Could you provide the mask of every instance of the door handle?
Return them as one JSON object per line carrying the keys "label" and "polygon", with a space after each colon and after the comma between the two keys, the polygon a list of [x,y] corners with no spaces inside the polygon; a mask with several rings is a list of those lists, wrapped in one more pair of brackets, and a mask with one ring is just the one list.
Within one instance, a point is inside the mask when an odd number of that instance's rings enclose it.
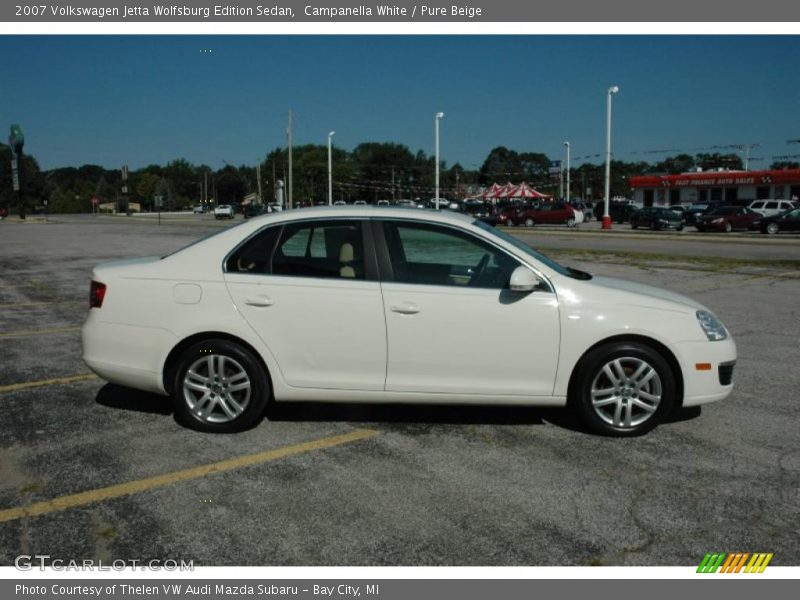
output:
{"label": "door handle", "polygon": [[259,295],[257,296],[247,297],[244,302],[248,305],[256,307],[270,307],[273,303],[272,299],[268,296],[264,295]]}
{"label": "door handle", "polygon": [[421,309],[419,307],[416,303],[410,302],[403,302],[398,305],[391,306],[391,311],[402,314],[414,314],[419,313]]}

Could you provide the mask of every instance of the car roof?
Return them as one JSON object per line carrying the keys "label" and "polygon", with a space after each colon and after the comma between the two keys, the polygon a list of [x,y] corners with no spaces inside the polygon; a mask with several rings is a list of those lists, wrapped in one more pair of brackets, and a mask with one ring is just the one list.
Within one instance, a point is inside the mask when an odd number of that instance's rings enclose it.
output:
{"label": "car roof", "polygon": [[412,218],[434,222],[456,224],[462,225],[474,222],[474,217],[446,210],[422,209],[410,210],[406,208],[381,207],[366,205],[348,205],[346,206],[334,206],[316,207],[288,210],[259,217],[259,222],[267,221],[280,222],[291,221],[300,219],[325,218],[396,218],[405,219]]}

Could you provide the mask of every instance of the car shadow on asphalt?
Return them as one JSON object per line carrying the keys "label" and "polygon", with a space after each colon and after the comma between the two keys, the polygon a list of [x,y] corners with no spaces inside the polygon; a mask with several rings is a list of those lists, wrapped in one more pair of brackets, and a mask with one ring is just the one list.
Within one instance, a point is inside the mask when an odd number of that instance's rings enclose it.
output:
{"label": "car shadow on asphalt", "polygon": [[[568,410],[560,408],[517,406],[381,404],[301,402],[279,403],[272,401],[267,406],[265,418],[273,422],[341,422],[364,423],[421,424],[551,425],[568,430],[589,434],[588,429]],[[109,408],[157,414],[168,416],[174,413],[170,398],[113,384],[105,384],[96,395],[96,403]],[[694,419],[701,415],[701,406],[677,409],[664,420],[665,425]]]}
{"label": "car shadow on asphalt", "polygon": [[98,404],[110,408],[139,412],[167,415],[173,414],[172,403],[168,397],[110,383],[102,386],[95,399]]}

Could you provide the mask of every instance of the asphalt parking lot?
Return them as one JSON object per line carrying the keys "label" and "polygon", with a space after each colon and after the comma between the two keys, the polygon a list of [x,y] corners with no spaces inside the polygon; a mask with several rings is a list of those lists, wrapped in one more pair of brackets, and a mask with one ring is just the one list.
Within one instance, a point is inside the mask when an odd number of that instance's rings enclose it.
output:
{"label": "asphalt parking lot", "polygon": [[[222,225],[206,218],[165,221],[103,217],[64,217],[44,222],[0,223],[0,565],[10,565],[19,554],[48,554],[55,559],[183,559],[199,565],[697,565],[707,551],[773,552],[773,565],[800,565],[800,445],[797,341],[800,336],[800,274],[796,264],[717,262],[706,268],[683,252],[675,263],[641,258],[648,251],[648,238],[631,237],[624,247],[597,251],[595,259],[575,252],[596,248],[589,236],[525,232],[525,241],[554,249],[567,263],[598,274],[618,276],[688,294],[712,308],[732,332],[739,349],[735,393],[726,401],[682,413],[643,438],[619,440],[589,436],[561,411],[526,408],[386,407],[295,405],[270,407],[267,420],[255,429],[237,435],[209,435],[189,431],[174,423],[168,399],[107,384],[91,375],[81,361],[79,330],[87,311],[91,266],[115,258],[167,253]],[[781,260],[800,259],[800,238],[765,246],[779,249]],[[719,258],[740,256],[737,242],[714,241],[707,252]],[[680,238],[669,239],[670,248],[685,248]]]}

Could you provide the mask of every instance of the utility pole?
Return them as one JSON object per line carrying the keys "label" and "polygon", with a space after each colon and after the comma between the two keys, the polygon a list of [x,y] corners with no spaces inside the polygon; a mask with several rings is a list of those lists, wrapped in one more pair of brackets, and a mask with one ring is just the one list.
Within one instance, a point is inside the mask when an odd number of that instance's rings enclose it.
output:
{"label": "utility pole", "polygon": [[751,148],[755,148],[760,146],[760,144],[747,144],[739,146],[740,151],[745,151],[744,171],[748,171],[749,161],[749,156]]}
{"label": "utility pole", "polygon": [[[273,190],[272,197],[274,203],[277,199],[276,180],[275,159],[274,161],[274,159],[270,162],[272,162],[272,184]],[[283,206],[281,206],[282,210]]]}
{"label": "utility pole", "polygon": [[262,188],[261,173],[261,164],[259,163],[256,168],[257,182],[258,192],[259,204],[263,204]]}
{"label": "utility pole", "polygon": [[287,136],[288,138],[288,187],[287,189],[288,205],[289,210],[293,208],[293,188],[292,165],[292,111],[289,109],[288,118]]}

